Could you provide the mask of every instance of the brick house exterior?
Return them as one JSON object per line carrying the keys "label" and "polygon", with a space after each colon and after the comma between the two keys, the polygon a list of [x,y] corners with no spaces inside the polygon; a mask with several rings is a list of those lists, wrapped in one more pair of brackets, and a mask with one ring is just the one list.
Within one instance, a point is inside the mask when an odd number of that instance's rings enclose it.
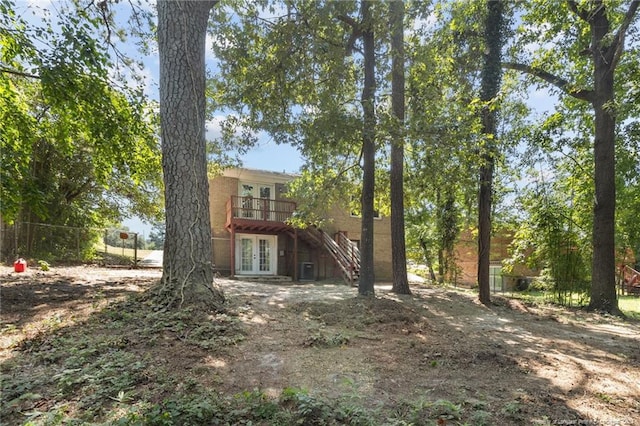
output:
{"label": "brick house exterior", "polygon": [[[210,180],[210,215],[212,231],[213,261],[218,271],[224,275],[271,275],[290,276],[295,280],[304,279],[313,280],[338,277],[345,274],[345,263],[341,265],[340,258],[350,257],[354,254],[335,253],[339,248],[331,246],[332,242],[321,241],[328,236],[342,245],[357,247],[360,237],[360,218],[352,216],[346,206],[333,206],[329,209],[331,217],[321,231],[316,229],[296,230],[287,224],[286,220],[295,210],[296,202],[285,197],[287,184],[296,177],[290,174],[241,168],[227,170],[221,175]],[[376,280],[387,281],[391,279],[391,243],[389,218],[383,217],[374,222],[374,260]],[[359,252],[356,247],[347,253],[358,253],[359,266]]]}
{"label": "brick house exterior", "polygon": [[[524,279],[529,280],[534,276],[538,276],[538,271],[529,268],[524,265],[520,264],[515,265],[512,272],[508,275],[502,273],[502,261],[510,257],[509,251],[509,247],[513,240],[513,232],[506,229],[498,229],[491,238],[490,265],[490,273],[492,290],[497,291],[513,290],[518,284],[518,280]],[[458,269],[457,280],[458,283],[466,286],[477,286],[478,248],[477,236],[473,229],[466,229],[461,232],[459,239],[455,246],[456,265]]]}

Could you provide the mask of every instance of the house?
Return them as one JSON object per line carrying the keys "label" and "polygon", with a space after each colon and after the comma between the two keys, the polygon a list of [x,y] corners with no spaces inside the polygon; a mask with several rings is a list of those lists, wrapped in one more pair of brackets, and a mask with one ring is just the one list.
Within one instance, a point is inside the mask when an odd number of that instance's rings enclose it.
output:
{"label": "house", "polygon": [[[358,279],[360,256],[358,250],[361,231],[361,219],[350,213],[348,206],[331,206],[328,220],[321,230],[313,225],[301,230],[293,227],[286,221],[296,212],[296,201],[286,198],[287,184],[296,177],[290,174],[241,168],[227,169],[220,175],[210,180],[210,214],[212,230],[214,263],[220,274],[232,276],[286,276],[296,280],[314,280],[340,277],[352,285]],[[391,243],[389,218],[381,217],[374,221],[374,270],[377,281],[391,281]]]}
{"label": "house", "polygon": [[[538,275],[539,271],[530,268],[523,264],[516,264],[508,275],[503,272],[503,260],[510,257],[509,247],[513,241],[514,233],[508,229],[499,228],[491,238],[490,261],[490,286],[492,291],[522,290],[527,287],[533,278]],[[455,246],[456,268],[457,266],[456,282],[464,286],[477,286],[478,252],[477,230],[468,228],[463,230]]]}

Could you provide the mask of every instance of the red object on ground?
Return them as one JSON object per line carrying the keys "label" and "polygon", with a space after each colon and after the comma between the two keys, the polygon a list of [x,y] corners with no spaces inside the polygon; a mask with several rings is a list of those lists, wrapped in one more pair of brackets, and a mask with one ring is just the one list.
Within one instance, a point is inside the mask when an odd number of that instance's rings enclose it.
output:
{"label": "red object on ground", "polygon": [[24,272],[26,268],[27,264],[27,263],[24,259],[20,258],[14,262],[14,271],[17,272]]}

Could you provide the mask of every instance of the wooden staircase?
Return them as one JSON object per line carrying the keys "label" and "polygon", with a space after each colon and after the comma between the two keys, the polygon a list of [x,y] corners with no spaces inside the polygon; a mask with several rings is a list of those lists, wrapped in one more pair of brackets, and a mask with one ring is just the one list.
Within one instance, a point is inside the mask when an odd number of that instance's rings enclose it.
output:
{"label": "wooden staircase", "polygon": [[335,240],[325,232],[315,226],[310,226],[298,232],[298,236],[308,244],[315,248],[322,248],[331,256],[338,267],[346,284],[353,286],[356,285],[359,279],[360,265],[360,253],[358,247],[342,232],[335,233]]}

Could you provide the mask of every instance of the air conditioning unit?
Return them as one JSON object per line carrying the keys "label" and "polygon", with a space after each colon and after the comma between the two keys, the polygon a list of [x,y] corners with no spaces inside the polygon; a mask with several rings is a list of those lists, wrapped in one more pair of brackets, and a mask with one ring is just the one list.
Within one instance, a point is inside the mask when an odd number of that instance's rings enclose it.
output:
{"label": "air conditioning unit", "polygon": [[299,281],[315,281],[314,264],[310,262],[301,262],[299,265],[299,272],[298,277]]}

